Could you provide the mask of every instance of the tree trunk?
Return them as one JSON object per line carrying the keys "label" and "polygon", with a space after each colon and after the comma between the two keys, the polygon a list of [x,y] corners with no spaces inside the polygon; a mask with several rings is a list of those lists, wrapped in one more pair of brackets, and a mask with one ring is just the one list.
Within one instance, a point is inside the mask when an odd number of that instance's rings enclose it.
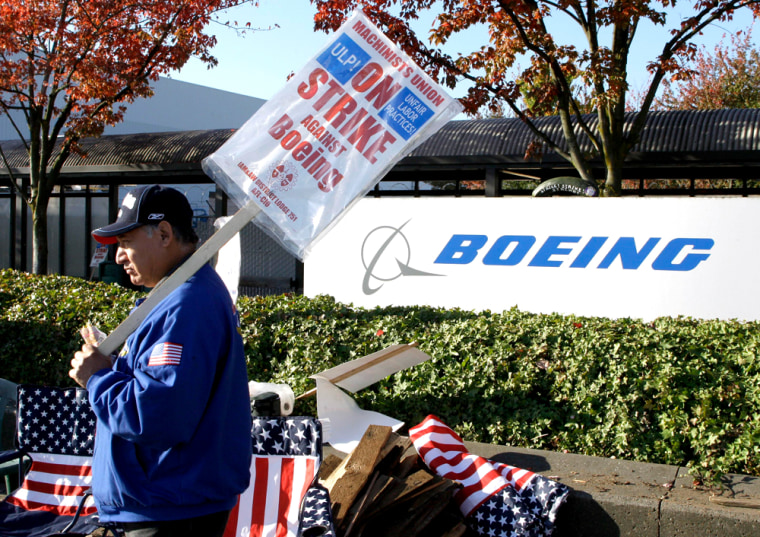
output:
{"label": "tree trunk", "polygon": [[622,165],[611,167],[607,168],[606,178],[602,192],[602,196],[607,197],[618,197],[621,195],[622,177]]}
{"label": "tree trunk", "polygon": [[[616,133],[611,137],[611,142],[605,145],[610,148],[605,154],[606,179],[602,191],[601,195],[605,197],[619,197],[621,194],[623,166],[626,157],[627,151],[623,149],[622,129],[615,124],[612,132]],[[622,118],[619,123],[622,125]]]}
{"label": "tree trunk", "polygon": [[48,226],[48,218],[47,211],[50,197],[50,193],[44,188],[38,185],[37,189],[33,187],[31,205],[33,226],[32,257],[32,273],[43,275],[48,273],[48,238],[47,234]]}
{"label": "tree trunk", "polygon": [[623,133],[625,120],[624,109],[621,102],[614,109],[609,117],[609,121],[602,132],[604,152],[604,159],[606,171],[606,179],[602,190],[601,195],[605,197],[619,197],[621,194],[623,166],[630,146],[624,139]]}

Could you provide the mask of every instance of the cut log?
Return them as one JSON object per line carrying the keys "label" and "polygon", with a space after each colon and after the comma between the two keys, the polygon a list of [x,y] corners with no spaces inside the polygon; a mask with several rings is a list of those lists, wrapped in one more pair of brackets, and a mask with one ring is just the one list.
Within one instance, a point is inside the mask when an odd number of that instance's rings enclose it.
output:
{"label": "cut log", "polygon": [[383,449],[392,431],[390,427],[370,425],[365,432],[359,444],[328,477],[323,483],[330,495],[333,513],[333,521],[336,527],[341,527],[344,519],[354,501],[367,483],[374,470]]}
{"label": "cut log", "polygon": [[369,428],[355,450],[338,463],[339,456],[331,455],[323,463],[329,466],[320,470],[320,480],[330,493],[334,526],[339,537],[384,537],[394,535],[409,537],[463,537],[468,530],[453,497],[454,493],[461,485],[432,473],[422,462],[408,437],[392,433],[388,427],[373,426]]}

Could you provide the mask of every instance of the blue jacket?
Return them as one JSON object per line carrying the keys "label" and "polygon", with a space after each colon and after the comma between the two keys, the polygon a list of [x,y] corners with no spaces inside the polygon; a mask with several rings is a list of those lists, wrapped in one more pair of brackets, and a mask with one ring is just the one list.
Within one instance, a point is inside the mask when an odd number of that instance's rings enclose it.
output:
{"label": "blue jacket", "polygon": [[190,518],[233,508],[238,496],[249,484],[251,452],[251,420],[245,359],[236,311],[224,284],[210,265],[206,265],[157,305],[128,339],[112,368],[96,372],[87,383],[90,402],[98,419],[93,462],[93,495],[102,521],[133,522]]}

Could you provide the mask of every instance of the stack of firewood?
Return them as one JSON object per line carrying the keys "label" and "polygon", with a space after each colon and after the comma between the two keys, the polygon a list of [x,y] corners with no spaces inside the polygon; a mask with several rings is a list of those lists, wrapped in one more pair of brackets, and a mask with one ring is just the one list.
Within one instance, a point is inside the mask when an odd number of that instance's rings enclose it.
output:
{"label": "stack of firewood", "polygon": [[435,475],[426,467],[412,446],[410,439],[392,432],[390,427],[370,426],[351,455],[341,458],[335,454],[327,455],[320,469],[320,481],[330,492],[335,530],[339,537],[384,537],[388,536],[421,537],[459,537],[468,532],[458,507],[451,497],[459,484]]}

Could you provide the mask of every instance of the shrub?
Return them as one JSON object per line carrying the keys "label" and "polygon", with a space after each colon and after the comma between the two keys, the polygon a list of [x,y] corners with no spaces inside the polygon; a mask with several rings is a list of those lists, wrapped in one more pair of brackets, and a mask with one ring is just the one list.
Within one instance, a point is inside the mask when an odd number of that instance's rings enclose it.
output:
{"label": "shrub", "polygon": [[71,359],[82,343],[78,329],[89,320],[106,332],[116,327],[129,313],[134,301],[134,293],[117,286],[56,275],[40,276],[4,269],[0,274],[0,368],[3,377],[18,383],[36,383],[63,386],[74,384],[68,376]]}
{"label": "shrub", "polygon": [[[724,473],[760,474],[760,403],[759,324],[754,322],[662,318],[651,321],[533,314],[512,309],[499,313],[423,307],[357,308],[325,296],[284,295],[269,297],[241,297],[238,302],[250,380],[290,383],[297,395],[313,387],[312,374],[398,343],[417,342],[431,360],[395,374],[353,395],[360,407],[381,412],[413,425],[435,412],[467,440],[688,466],[697,474],[711,479]],[[89,319],[108,332],[127,316],[137,294],[114,285],[57,276],[40,277],[8,270],[0,272],[0,371],[12,381],[71,385],[67,373],[71,357],[80,344],[78,328]],[[297,402],[297,413],[315,414],[314,398]]]}

